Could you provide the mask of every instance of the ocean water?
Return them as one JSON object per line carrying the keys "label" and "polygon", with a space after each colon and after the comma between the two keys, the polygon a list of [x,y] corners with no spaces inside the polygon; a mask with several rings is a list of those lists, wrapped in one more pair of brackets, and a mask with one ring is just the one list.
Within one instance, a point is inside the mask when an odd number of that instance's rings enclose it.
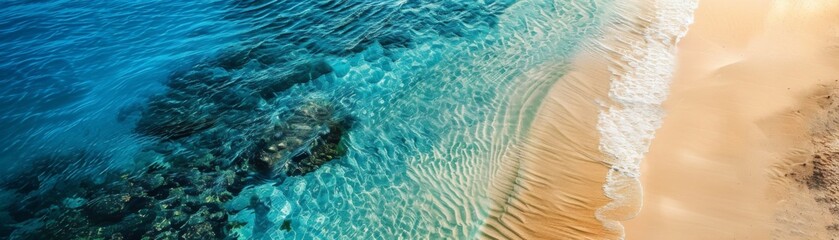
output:
{"label": "ocean water", "polygon": [[598,36],[605,7],[612,3],[605,0],[400,0],[374,1],[352,0],[292,1],[275,0],[143,1],[107,1],[12,0],[0,2],[0,124],[0,161],[6,166],[0,203],[1,234],[16,239],[75,238],[93,237],[152,238],[333,239],[416,239],[473,238],[480,235],[484,220],[490,213],[489,183],[495,181],[502,156],[527,133],[527,127],[546,90],[558,78],[536,79],[524,77],[528,70],[550,65],[559,76],[582,43]]}

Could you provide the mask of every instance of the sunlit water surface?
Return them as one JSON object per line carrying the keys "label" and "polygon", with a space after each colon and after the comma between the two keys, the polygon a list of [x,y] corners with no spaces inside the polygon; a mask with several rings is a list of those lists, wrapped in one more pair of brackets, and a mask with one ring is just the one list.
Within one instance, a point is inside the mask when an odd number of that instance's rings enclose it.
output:
{"label": "sunlit water surface", "polygon": [[[208,176],[223,176],[234,169],[248,178],[223,206],[229,227],[216,233],[249,238],[341,239],[373,238],[396,239],[476,237],[490,211],[489,184],[496,179],[500,162],[510,147],[523,137],[542,96],[556,78],[527,78],[525,71],[550,65],[559,76],[579,45],[598,31],[605,1],[568,0],[380,1],[345,0],[303,1],[234,0],[188,1],[8,1],[0,2],[0,126],[0,160],[9,167],[3,197],[31,200],[35,204],[4,203],[2,218],[4,236],[31,237],[46,226],[69,227],[38,218],[40,210],[58,204],[61,211],[75,211],[68,198],[91,203],[99,193],[82,190],[45,194],[62,188],[61,181],[87,179],[102,185],[109,173],[142,172],[151,164],[173,165],[162,176],[176,178],[179,164],[166,162],[212,158],[213,167],[195,167]],[[310,170],[277,170],[297,163],[302,153],[317,155],[324,137],[340,127],[340,151],[323,153],[330,160]],[[273,169],[261,173],[252,165],[268,155]],[[199,196],[228,191],[217,187],[196,189]],[[132,209],[110,224],[123,224],[140,210]],[[266,154],[273,144],[290,148],[274,155]],[[136,178],[151,178],[155,173],[139,173]],[[141,234],[157,234],[161,231],[140,229]],[[185,186],[163,184],[170,190]]]}

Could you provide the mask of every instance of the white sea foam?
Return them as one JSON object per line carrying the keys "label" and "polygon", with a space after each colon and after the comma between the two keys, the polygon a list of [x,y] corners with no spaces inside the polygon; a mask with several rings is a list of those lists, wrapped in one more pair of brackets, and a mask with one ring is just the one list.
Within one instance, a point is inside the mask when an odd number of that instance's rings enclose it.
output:
{"label": "white sea foam", "polygon": [[647,27],[640,32],[642,36],[623,43],[627,46],[615,51],[622,57],[614,63],[609,96],[612,102],[604,106],[600,113],[597,127],[601,135],[600,149],[608,158],[607,162],[612,163],[603,192],[614,201],[597,210],[597,217],[609,228],[622,233],[623,228],[619,221],[634,217],[641,208],[642,191],[640,181],[640,164],[648,150],[656,130],[661,124],[664,114],[661,105],[667,96],[675,64],[675,44],[686,34],[688,25],[693,22],[693,12],[697,6],[697,0],[656,0]]}

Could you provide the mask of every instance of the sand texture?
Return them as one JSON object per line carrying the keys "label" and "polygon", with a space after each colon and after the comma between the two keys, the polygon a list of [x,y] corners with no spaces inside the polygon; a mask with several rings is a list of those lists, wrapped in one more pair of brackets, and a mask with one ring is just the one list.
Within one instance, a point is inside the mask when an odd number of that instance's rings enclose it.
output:
{"label": "sand texture", "polygon": [[836,105],[825,101],[839,76],[839,1],[750,0],[738,1],[702,0],[696,12],[695,21],[687,35],[678,45],[677,68],[668,98],[664,105],[666,116],[641,167],[644,193],[642,210],[636,218],[625,222],[627,239],[836,239],[835,216],[830,213],[830,208],[836,209],[835,189],[826,186],[836,186],[836,151],[832,147],[837,145]]}
{"label": "sand texture", "polygon": [[[492,199],[498,203],[482,232],[487,239],[618,239],[624,234],[617,221],[634,216],[639,206],[640,192],[633,191],[610,194],[606,187],[614,184],[630,186],[618,190],[634,190],[637,180],[609,183],[607,175],[614,174],[617,164],[624,161],[633,166],[633,159],[615,154],[616,147],[625,147],[630,150],[624,152],[647,151],[649,137],[624,138],[619,134],[639,131],[649,132],[644,127],[657,125],[642,117],[636,122],[617,122],[626,119],[624,115],[641,116],[645,114],[633,112],[637,106],[643,110],[658,108],[660,103],[634,103],[632,97],[615,99],[635,90],[654,90],[641,86],[648,80],[669,82],[669,76],[663,77],[656,73],[638,73],[639,66],[647,66],[642,61],[669,61],[665,58],[656,60],[658,51],[670,52],[674,35],[660,29],[670,27],[674,19],[661,18],[659,2],[669,2],[641,0],[623,3],[612,8],[600,38],[588,42],[571,64],[567,74],[561,75],[541,103],[525,140],[502,161],[509,166],[501,174],[510,176],[512,185],[496,182]],[[531,70],[529,75],[542,78],[557,70],[549,66]],[[609,126],[623,132],[603,133],[603,124],[620,123]],[[618,143],[631,142],[630,146],[615,146],[615,139]],[[604,145],[604,136],[614,141]],[[649,117],[658,118],[658,110]],[[622,105],[627,98],[630,105]],[[666,95],[666,85],[661,91]]]}

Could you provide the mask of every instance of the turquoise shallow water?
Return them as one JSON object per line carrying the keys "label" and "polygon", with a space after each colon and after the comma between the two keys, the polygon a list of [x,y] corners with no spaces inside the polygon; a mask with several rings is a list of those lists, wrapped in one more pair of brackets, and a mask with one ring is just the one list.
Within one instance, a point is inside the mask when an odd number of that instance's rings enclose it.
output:
{"label": "turquoise shallow water", "polygon": [[193,3],[165,1],[88,3],[65,1],[11,1],[0,3],[0,82],[0,122],[9,127],[0,129],[0,157],[8,166],[2,197],[25,200],[1,204],[5,234],[15,238],[42,239],[49,236],[92,237],[119,232],[127,239],[143,237],[220,238],[224,236],[259,239],[475,238],[494,203],[488,198],[489,183],[505,179],[498,176],[501,158],[524,134],[541,97],[557,77],[532,77],[531,69],[551,69],[542,75],[559,76],[581,42],[596,35],[605,1],[311,1],[214,1]]}

